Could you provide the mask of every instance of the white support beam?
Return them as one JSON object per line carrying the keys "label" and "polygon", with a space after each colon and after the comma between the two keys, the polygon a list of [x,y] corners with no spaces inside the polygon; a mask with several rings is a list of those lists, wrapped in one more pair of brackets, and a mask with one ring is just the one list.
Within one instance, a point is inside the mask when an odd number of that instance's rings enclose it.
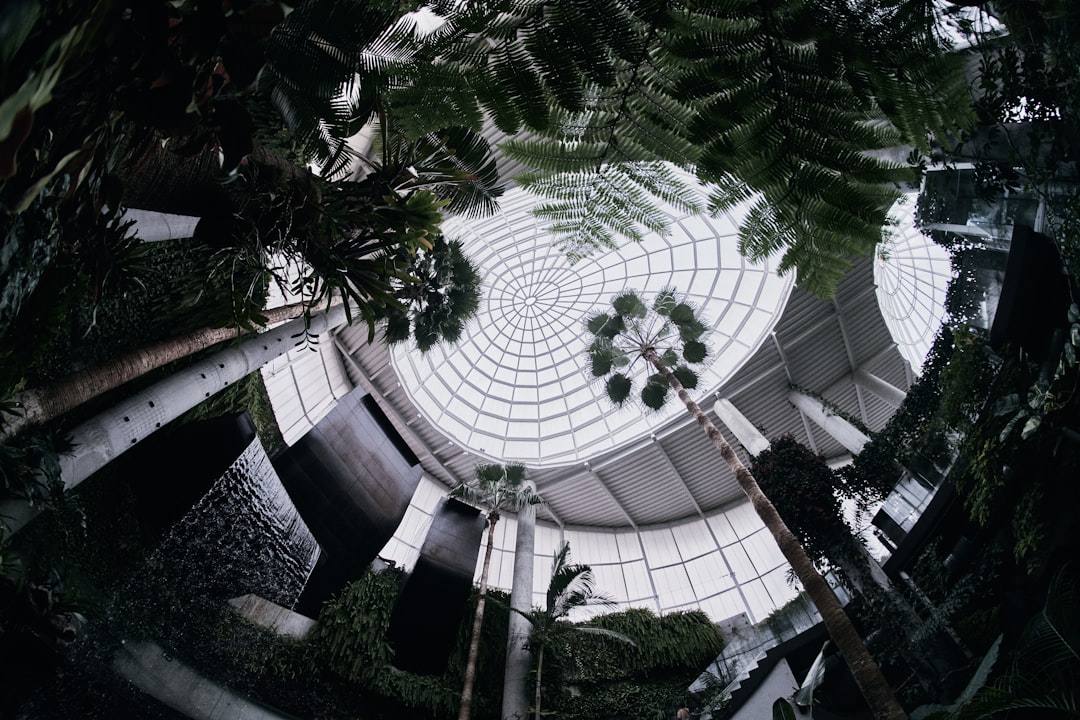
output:
{"label": "white support beam", "polygon": [[638,525],[631,517],[623,505],[618,500],[607,485],[595,470],[591,467],[590,463],[585,462],[584,467],[603,491],[611,500],[624,517],[629,525],[636,531],[638,530]]}
{"label": "white support beam", "polygon": [[703,511],[691,492],[689,487],[686,482],[655,434],[651,434],[650,437],[654,447],[659,453],[663,461],[686,495],[698,516],[704,518]]}
{"label": "white support beam", "polygon": [[862,368],[857,368],[852,375],[856,385],[872,393],[894,407],[899,407],[903,402],[906,396],[905,392]]}
{"label": "white support beam", "polygon": [[[834,296],[833,301],[833,306],[836,312],[836,317],[845,351],[848,359],[849,367],[853,371],[857,370],[857,365],[854,353],[849,337],[842,309]],[[859,386],[856,384],[855,388],[857,401],[861,418],[863,423],[869,423],[869,417],[867,412],[863,395]]]}
{"label": "white support beam", "polygon": [[[313,315],[305,327],[305,318],[297,318],[260,333],[247,336],[238,344],[210,355],[129,396],[70,430],[67,435],[72,448],[59,456],[60,482],[69,490],[182,414],[297,346],[297,337],[306,333],[316,336],[343,324],[346,318],[345,307],[337,304],[326,311]],[[32,505],[19,497],[0,502],[0,515],[6,524],[9,537],[40,513],[41,503]]]}
{"label": "white support beam", "polygon": [[870,439],[857,428],[839,415],[833,414],[825,408],[824,404],[818,399],[797,391],[791,391],[788,395],[789,401],[807,417],[856,456]]}
{"label": "white support beam", "polygon": [[728,398],[718,398],[714,404],[713,410],[721,422],[735,437],[751,456],[758,454],[769,448],[770,442]]}
{"label": "white support beam", "polygon": [[180,215],[130,208],[123,211],[122,221],[134,223],[128,231],[128,236],[136,236],[141,240],[145,242],[192,238],[194,234],[195,228],[201,218],[197,216]]}
{"label": "white support beam", "polygon": [[[810,448],[816,454],[820,454],[816,444],[815,439],[806,414],[796,405]],[[789,367],[785,351],[781,345],[775,331],[771,336],[775,347],[783,363],[786,378],[787,378],[789,385],[793,384],[793,379]]]}

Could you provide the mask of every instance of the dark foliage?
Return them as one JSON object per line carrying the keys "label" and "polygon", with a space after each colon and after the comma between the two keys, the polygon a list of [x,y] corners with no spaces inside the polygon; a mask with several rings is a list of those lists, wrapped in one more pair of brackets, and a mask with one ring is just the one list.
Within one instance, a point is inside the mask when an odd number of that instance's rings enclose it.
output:
{"label": "dark foliage", "polygon": [[866,562],[859,543],[843,518],[835,473],[826,465],[823,459],[789,435],[772,440],[770,448],[754,457],[750,469],[764,492],[771,500],[787,526],[796,536],[814,562],[819,565],[827,564],[840,569],[843,574],[864,566]]}
{"label": "dark foliage", "polygon": [[[601,635],[570,633],[563,634],[564,649],[552,656],[562,659],[554,662],[548,694],[550,707],[571,717],[598,716],[631,720],[650,720],[662,711],[669,715],[687,702],[686,689],[723,647],[724,641],[715,625],[700,611],[668,614],[660,617],[643,608],[598,616],[584,625],[618,632],[634,640],[634,646]],[[581,692],[569,692],[571,687]]]}

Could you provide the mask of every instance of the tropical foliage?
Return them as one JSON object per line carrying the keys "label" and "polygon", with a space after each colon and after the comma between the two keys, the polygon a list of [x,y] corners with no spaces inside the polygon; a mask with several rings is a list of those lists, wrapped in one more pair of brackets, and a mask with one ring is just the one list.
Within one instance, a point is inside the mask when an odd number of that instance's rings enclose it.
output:
{"label": "tropical foliage", "polygon": [[388,306],[379,311],[385,318],[384,338],[389,345],[412,339],[421,353],[426,352],[440,342],[455,343],[464,331],[467,321],[479,307],[482,278],[477,268],[465,254],[459,241],[448,241],[441,235],[437,235],[430,250],[420,249],[410,255],[406,248],[397,248],[397,261],[406,267],[409,281],[395,281],[398,305]]}
{"label": "tropical foliage", "polygon": [[660,616],[646,609],[631,609],[620,612],[604,614],[587,621],[584,625],[613,631],[634,639],[634,646],[597,634],[568,634],[561,651],[554,656],[550,671],[554,675],[547,701],[548,707],[572,717],[589,717],[606,715],[634,720],[650,720],[662,712],[667,717],[674,717],[674,709],[686,705],[697,707],[706,700],[695,701],[687,696],[687,689],[707,665],[717,657],[725,642],[715,624],[701,611],[670,613]]}
{"label": "tropical foliage", "polygon": [[632,390],[632,380],[615,367],[628,367],[639,358],[656,370],[641,391],[642,402],[649,408],[661,406],[669,386],[674,390],[734,473],[737,481],[819,611],[832,640],[840,651],[871,711],[879,718],[906,717],[888,683],[831,589],[767,496],[712,422],[692,399],[682,381],[684,377],[696,384],[696,375],[686,366],[677,373],[668,366],[681,357],[692,364],[705,360],[707,348],[700,339],[706,328],[689,305],[682,301],[672,289],[666,289],[657,294],[651,308],[632,290],[613,298],[611,312],[601,312],[588,319],[587,327],[593,338],[587,352],[594,377],[609,376],[606,387],[609,399],[617,405],[625,402]]}
{"label": "tropical foliage", "polygon": [[697,376],[690,366],[704,363],[709,349],[701,339],[707,328],[696,316],[694,308],[679,297],[673,289],[664,289],[656,296],[651,311],[635,291],[627,291],[612,299],[611,313],[603,312],[590,317],[586,326],[593,339],[587,351],[593,377],[606,377],[606,390],[609,398],[619,406],[632,395],[634,382],[630,375],[638,361],[653,365],[657,372],[649,375],[639,394],[641,403],[652,411],[662,408],[670,387],[668,376],[673,376],[683,388],[692,389],[697,386]]}
{"label": "tropical foliage", "polygon": [[836,476],[844,495],[864,504],[884,499],[895,485],[898,471],[897,464],[907,466],[916,464],[922,455],[934,463],[946,464],[951,451],[945,435],[947,428],[941,420],[939,410],[944,392],[948,387],[945,382],[945,368],[949,365],[954,349],[952,328],[944,324],[935,339],[924,363],[922,373],[908,390],[904,401],[880,432],[873,433],[870,441],[850,464],[837,471]]}
{"label": "tropical foliage", "polygon": [[535,720],[540,720],[541,712],[544,662],[546,653],[554,652],[558,642],[567,640],[567,634],[573,631],[589,634],[602,635],[630,645],[635,644],[630,637],[610,629],[580,625],[571,625],[567,621],[571,613],[590,606],[610,607],[615,604],[613,600],[596,589],[591,567],[571,562],[569,543],[564,543],[554,554],[544,608],[525,614],[532,626],[529,644],[537,659],[534,701]]}
{"label": "tropical foliage", "polygon": [[1048,718],[1074,717],[1080,714],[1080,631],[1076,619],[1077,587],[1068,565],[1055,575],[1048,588],[1044,605],[1028,624],[1011,653],[1011,662],[1006,666],[1000,662],[998,650],[1003,638],[999,637],[977,668],[967,688],[953,704],[948,706],[934,705],[917,708],[911,716],[917,720],[966,720],[1014,717]]}
{"label": "tropical foliage", "polygon": [[783,250],[782,271],[799,269],[799,284],[827,297],[853,257],[865,255],[880,239],[886,211],[915,173],[901,163],[879,159],[897,146],[909,145],[926,154],[935,138],[946,143],[971,116],[959,58],[947,56],[945,35],[934,31],[935,15],[921,2],[828,3],[731,1],[719,3],[584,0],[554,3],[440,3],[447,24],[421,41],[419,55],[429,62],[406,96],[409,107],[417,107],[415,84],[444,93],[470,117],[485,109],[504,133],[522,133],[502,145],[502,151],[533,169],[519,181],[546,200],[535,212],[551,222],[557,242],[573,259],[648,231],[667,232],[662,202],[684,211],[698,206],[698,200],[673,168],[696,169],[700,180],[714,184],[710,205],[717,211],[752,203],[740,230],[744,250],[757,259]]}
{"label": "tropical foliage", "polygon": [[476,682],[476,669],[486,601],[488,573],[494,545],[494,531],[503,511],[514,511],[525,504],[539,504],[542,500],[525,481],[525,467],[519,464],[483,464],[476,467],[473,481],[460,483],[451,492],[451,496],[479,506],[486,510],[488,527],[486,545],[482,567],[478,600],[476,605],[459,711],[459,720],[467,720],[471,717],[474,687]]}
{"label": "tropical foliage", "polygon": [[808,554],[818,566],[836,568],[850,589],[868,574],[866,553],[859,540],[844,520],[839,497],[836,492],[836,476],[820,457],[789,435],[772,440],[770,447],[754,457],[750,469],[763,491],[770,498],[787,525],[798,538]]}

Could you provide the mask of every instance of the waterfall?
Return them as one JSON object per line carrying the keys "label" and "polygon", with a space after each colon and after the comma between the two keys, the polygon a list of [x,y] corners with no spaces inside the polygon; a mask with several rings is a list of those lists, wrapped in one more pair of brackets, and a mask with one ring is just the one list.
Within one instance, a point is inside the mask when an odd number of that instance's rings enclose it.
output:
{"label": "waterfall", "polygon": [[[255,439],[174,526],[127,580],[105,601],[60,669],[54,683],[29,701],[25,717],[66,719],[75,716],[92,720],[120,717],[153,720],[178,717],[166,706],[168,697],[186,697],[181,685],[188,671],[243,695],[255,686],[262,671],[260,653],[271,633],[250,624],[233,611],[227,600],[252,593],[289,609],[294,605],[316,563],[320,549],[284,489],[259,440]],[[146,695],[113,670],[116,659],[146,646],[155,648],[166,669],[157,671],[155,692]],[[190,703],[206,702],[205,692],[192,694]],[[132,480],[152,484],[154,475],[146,474]],[[190,704],[180,710],[186,715],[196,706]]]}
{"label": "waterfall", "polygon": [[177,586],[181,595],[195,594],[207,599],[223,601],[250,592],[285,607],[292,607],[315,564],[319,549],[277,476],[259,441],[255,439],[209,490],[173,528],[147,560],[146,575],[151,582]]}

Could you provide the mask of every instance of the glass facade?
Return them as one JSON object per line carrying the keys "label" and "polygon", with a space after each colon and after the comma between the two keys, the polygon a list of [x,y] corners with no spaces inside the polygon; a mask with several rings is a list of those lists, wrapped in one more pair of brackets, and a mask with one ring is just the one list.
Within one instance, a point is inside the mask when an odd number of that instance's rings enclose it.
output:
{"label": "glass facade", "polygon": [[900,200],[892,209],[890,217],[894,223],[889,234],[879,246],[874,266],[874,277],[879,308],[897,347],[914,372],[918,374],[946,313],[946,292],[953,275],[949,252],[915,227],[916,202],[911,195]]}
{"label": "glass facade", "polygon": [[[749,504],[740,503],[702,518],[671,526],[606,531],[537,524],[534,565],[533,605],[543,606],[550,576],[552,557],[562,541],[569,542],[573,561],[592,566],[597,588],[614,599],[621,608],[642,607],[658,613],[699,609],[718,621],[744,612],[752,622],[759,622],[796,595],[796,589],[787,583],[787,565],[774,541]],[[415,563],[440,497],[446,495],[446,487],[424,476],[397,533],[380,554],[409,570]],[[496,526],[494,551],[489,570],[489,585],[509,591],[512,581],[516,518],[506,513]],[[477,564],[477,581],[481,570],[484,547],[482,542]]]}

